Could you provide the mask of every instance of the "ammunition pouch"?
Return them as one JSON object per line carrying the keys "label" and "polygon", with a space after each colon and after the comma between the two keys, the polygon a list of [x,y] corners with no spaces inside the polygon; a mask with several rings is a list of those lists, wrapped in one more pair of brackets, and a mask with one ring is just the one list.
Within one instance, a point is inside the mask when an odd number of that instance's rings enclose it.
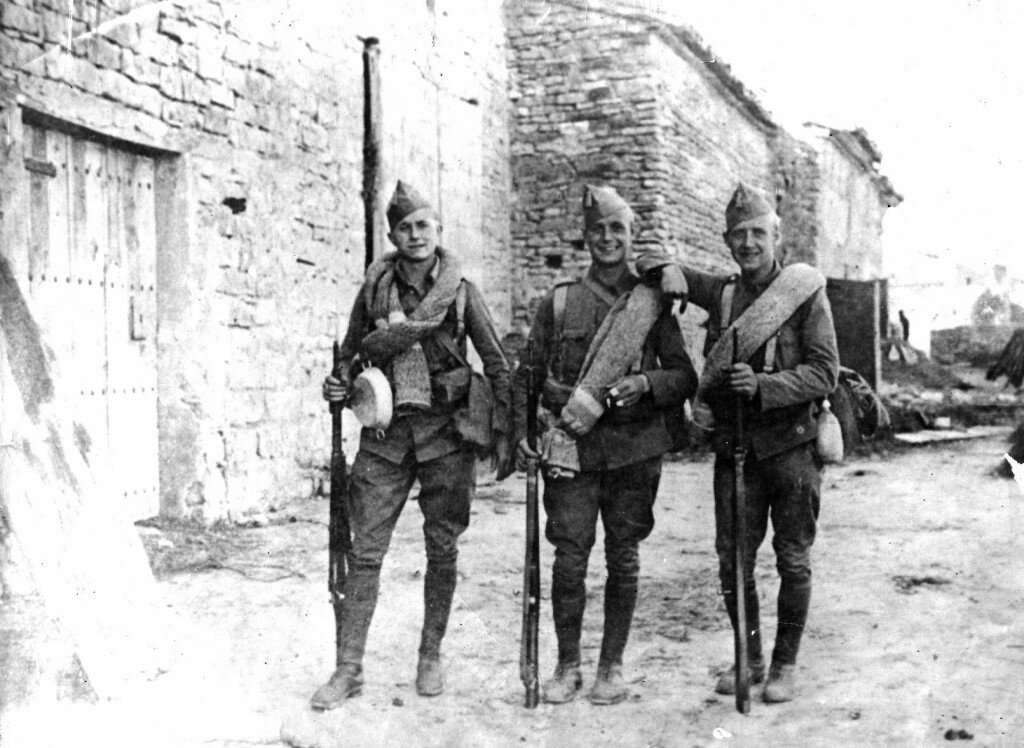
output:
{"label": "ammunition pouch", "polygon": [[464,366],[431,375],[432,405],[437,408],[448,409],[461,405],[466,399],[469,394],[471,377],[471,369]]}

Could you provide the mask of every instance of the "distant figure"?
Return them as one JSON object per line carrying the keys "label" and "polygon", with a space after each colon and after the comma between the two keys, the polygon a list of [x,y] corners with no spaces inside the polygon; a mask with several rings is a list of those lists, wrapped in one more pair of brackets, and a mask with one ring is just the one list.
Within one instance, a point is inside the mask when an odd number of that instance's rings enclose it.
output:
{"label": "distant figure", "polygon": [[905,314],[903,310],[899,310],[898,314],[901,326],[902,326],[903,338],[904,342],[909,342],[909,333],[910,325],[908,317]]}

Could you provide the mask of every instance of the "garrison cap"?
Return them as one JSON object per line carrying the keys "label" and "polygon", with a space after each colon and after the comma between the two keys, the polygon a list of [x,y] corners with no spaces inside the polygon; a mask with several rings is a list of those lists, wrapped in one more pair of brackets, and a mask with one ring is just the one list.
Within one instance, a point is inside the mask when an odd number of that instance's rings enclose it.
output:
{"label": "garrison cap", "polygon": [[726,208],[725,214],[727,230],[731,229],[740,223],[767,215],[777,216],[766,194],[761,190],[741,182],[736,189]]}
{"label": "garrison cap", "polygon": [[631,221],[633,217],[632,209],[612,187],[587,185],[584,190],[583,199],[584,225],[588,226],[595,221],[608,218],[614,215],[622,214]]}
{"label": "garrison cap", "polygon": [[390,230],[394,229],[399,222],[412,213],[425,208],[433,209],[432,205],[411,186],[399,179],[386,210],[386,214]]}

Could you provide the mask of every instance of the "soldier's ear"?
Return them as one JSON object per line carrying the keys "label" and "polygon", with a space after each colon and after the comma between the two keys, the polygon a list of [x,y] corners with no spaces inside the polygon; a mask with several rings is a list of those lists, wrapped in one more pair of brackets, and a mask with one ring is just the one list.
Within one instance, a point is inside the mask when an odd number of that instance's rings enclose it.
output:
{"label": "soldier's ear", "polygon": [[394,247],[398,248],[398,243],[396,242],[394,232],[388,232],[387,237],[389,241]]}

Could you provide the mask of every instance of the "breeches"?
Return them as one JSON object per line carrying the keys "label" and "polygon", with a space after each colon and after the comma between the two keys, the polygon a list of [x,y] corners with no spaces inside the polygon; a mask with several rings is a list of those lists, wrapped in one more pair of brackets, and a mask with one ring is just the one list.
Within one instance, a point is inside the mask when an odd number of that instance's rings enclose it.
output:
{"label": "breeches", "polygon": [[472,452],[459,450],[429,461],[418,463],[411,454],[399,465],[364,451],[358,452],[351,475],[350,516],[353,543],[348,562],[355,567],[379,568],[388,549],[393,531],[415,480],[419,480],[421,489],[417,501],[424,518],[423,529],[428,561],[439,564],[454,563],[457,557],[457,539],[469,526],[470,508],[475,486],[475,457]]}

